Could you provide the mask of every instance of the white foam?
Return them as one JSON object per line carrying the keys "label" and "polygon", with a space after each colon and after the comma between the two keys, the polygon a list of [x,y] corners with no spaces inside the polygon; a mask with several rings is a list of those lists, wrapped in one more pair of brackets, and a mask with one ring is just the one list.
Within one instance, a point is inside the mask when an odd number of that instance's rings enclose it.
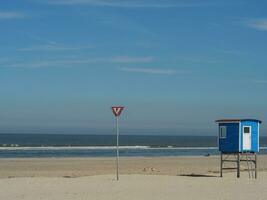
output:
{"label": "white foam", "polygon": [[[11,147],[0,147],[0,150],[44,150],[88,150],[112,150],[116,149],[116,146],[72,146],[56,147],[52,146],[32,147],[23,147],[13,146]],[[213,149],[215,150],[219,148],[215,147],[174,147],[170,146],[166,147],[159,147],[141,146],[120,146],[119,149],[130,149],[140,149],[160,150],[209,150]]]}
{"label": "white foam", "polygon": [[[40,147],[0,147],[0,150],[109,150],[116,149],[116,147],[114,146],[67,146],[61,147],[47,146],[45,146]],[[150,147],[148,146],[121,146],[118,148],[123,149],[147,149]]]}

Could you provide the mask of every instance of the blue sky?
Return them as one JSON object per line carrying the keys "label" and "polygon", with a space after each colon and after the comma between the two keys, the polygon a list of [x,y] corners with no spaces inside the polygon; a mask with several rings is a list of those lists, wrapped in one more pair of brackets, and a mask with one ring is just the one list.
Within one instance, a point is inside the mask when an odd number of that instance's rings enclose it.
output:
{"label": "blue sky", "polygon": [[[114,121],[110,108],[113,104],[127,106],[121,117],[122,133],[145,134],[217,135],[215,120],[221,118],[255,118],[267,121],[267,44],[267,1],[218,1],[214,0],[192,1],[144,0],[140,1],[120,0],[17,0],[7,1],[1,0],[0,13],[0,86],[0,132],[63,133],[113,133]],[[267,126],[263,122],[262,131],[267,132]]]}

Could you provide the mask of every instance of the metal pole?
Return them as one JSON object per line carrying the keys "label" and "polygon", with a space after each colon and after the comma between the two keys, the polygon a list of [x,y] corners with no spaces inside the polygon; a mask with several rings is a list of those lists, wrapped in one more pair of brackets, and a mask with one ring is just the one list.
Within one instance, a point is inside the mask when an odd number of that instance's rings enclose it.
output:
{"label": "metal pole", "polygon": [[117,137],[117,150],[116,148],[117,152],[116,164],[117,166],[117,182],[119,179],[119,118],[117,115],[116,119],[116,123]]}

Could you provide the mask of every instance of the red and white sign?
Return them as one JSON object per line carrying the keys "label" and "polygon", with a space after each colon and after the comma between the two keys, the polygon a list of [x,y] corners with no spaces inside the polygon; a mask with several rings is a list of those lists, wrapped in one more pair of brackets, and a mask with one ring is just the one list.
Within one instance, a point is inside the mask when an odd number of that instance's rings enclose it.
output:
{"label": "red and white sign", "polygon": [[120,115],[122,112],[124,108],[125,107],[119,106],[113,106],[112,109],[113,114],[117,117],[120,116]]}

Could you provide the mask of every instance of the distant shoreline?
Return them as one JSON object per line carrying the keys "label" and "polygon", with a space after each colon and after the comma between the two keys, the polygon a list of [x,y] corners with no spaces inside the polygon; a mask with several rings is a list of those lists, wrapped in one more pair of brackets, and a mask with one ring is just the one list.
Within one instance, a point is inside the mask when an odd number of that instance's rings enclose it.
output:
{"label": "distant shoreline", "polygon": [[[0,136],[0,158],[6,158],[27,157],[31,158],[46,157],[85,157],[83,158],[92,157],[115,157],[116,139],[115,135],[63,135],[41,134],[43,135],[35,134],[5,134]],[[119,140],[120,156],[127,157],[153,157],[176,156],[203,156],[220,155],[217,146],[217,136],[153,136],[121,135]],[[267,137],[265,138],[261,138],[261,146],[262,146],[260,154],[267,154]]]}

